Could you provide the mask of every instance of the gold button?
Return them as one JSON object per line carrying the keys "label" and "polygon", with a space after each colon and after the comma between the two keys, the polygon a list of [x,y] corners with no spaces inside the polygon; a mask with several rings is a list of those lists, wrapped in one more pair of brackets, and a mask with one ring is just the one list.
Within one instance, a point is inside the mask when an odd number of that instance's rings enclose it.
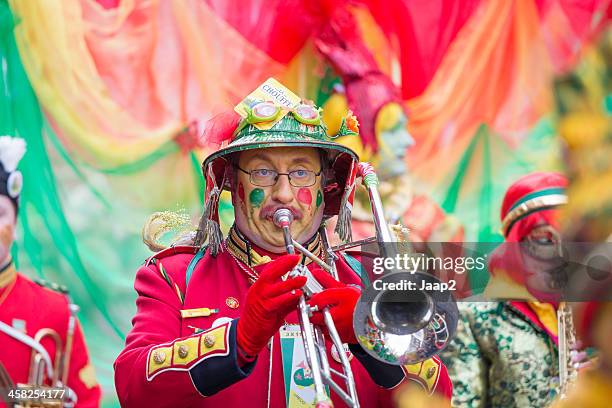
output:
{"label": "gold button", "polygon": [[180,358],[186,358],[188,354],[188,347],[185,345],[180,345],[178,349],[178,354]]}
{"label": "gold button", "polygon": [[235,297],[231,297],[226,298],[226,304],[229,308],[233,309],[237,309],[239,306],[239,302]]}
{"label": "gold button", "polygon": [[429,379],[432,378],[436,372],[436,368],[434,367],[430,367],[428,370],[426,375],[428,380]]}
{"label": "gold button", "polygon": [[161,364],[165,361],[166,357],[166,355],[164,351],[155,351],[153,357],[154,360],[156,364]]}
{"label": "gold button", "polygon": [[206,334],[204,337],[204,343],[205,347],[210,348],[214,346],[216,340],[214,336],[211,334]]}

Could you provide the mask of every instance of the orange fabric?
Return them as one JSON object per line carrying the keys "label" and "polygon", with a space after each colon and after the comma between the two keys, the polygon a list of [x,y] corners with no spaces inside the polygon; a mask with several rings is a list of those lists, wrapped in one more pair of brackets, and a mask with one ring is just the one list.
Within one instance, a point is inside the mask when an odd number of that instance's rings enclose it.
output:
{"label": "orange fabric", "polygon": [[558,326],[556,309],[552,304],[548,303],[539,302],[533,301],[535,302],[528,302],[529,306],[537,316],[542,325],[546,328],[546,330],[556,336],[558,336]]}
{"label": "orange fabric", "polygon": [[121,1],[116,8],[107,10],[92,0],[51,0],[43,2],[10,1],[11,8],[20,20],[15,32],[23,63],[41,104],[52,117],[66,146],[80,157],[102,167],[128,163],[146,156],[174,137],[192,120],[204,121],[220,110],[231,108],[237,101],[269,76],[281,75],[284,68],[250,43],[210,9],[205,2]]}
{"label": "orange fabric", "polygon": [[485,122],[493,131],[500,132],[510,144],[516,144],[541,115],[550,108],[551,97],[548,82],[553,74],[546,48],[540,33],[537,9],[532,2],[497,0],[483,3],[461,31],[449,49],[427,89],[422,95],[408,102],[410,114],[409,130],[417,142],[410,155],[411,168],[421,175],[429,178],[446,175],[465,148],[478,127]]}

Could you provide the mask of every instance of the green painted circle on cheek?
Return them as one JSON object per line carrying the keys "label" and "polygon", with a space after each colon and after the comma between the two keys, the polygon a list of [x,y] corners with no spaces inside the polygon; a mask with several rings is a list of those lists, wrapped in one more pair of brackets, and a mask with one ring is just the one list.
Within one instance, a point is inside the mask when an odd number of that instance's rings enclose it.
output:
{"label": "green painted circle on cheek", "polygon": [[265,194],[263,190],[259,188],[254,188],[249,195],[249,199],[251,203],[251,205],[257,208],[259,208],[263,202],[264,200]]}
{"label": "green painted circle on cheek", "polygon": [[316,201],[316,205],[317,209],[321,205],[323,200],[323,196],[320,190],[317,193]]}

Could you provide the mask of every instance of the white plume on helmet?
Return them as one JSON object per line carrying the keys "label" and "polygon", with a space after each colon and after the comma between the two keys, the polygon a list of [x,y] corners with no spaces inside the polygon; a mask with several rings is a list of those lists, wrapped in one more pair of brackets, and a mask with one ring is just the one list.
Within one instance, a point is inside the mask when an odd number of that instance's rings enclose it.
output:
{"label": "white plume on helmet", "polygon": [[0,136],[0,160],[6,172],[10,173],[15,171],[19,162],[23,157],[26,151],[26,144],[24,140],[20,138],[8,136]]}

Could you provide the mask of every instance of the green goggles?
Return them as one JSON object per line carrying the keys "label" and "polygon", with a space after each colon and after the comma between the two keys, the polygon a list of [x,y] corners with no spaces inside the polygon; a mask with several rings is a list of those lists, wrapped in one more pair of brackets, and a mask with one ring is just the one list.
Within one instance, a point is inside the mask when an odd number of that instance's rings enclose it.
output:
{"label": "green goggles", "polygon": [[301,104],[294,108],[290,109],[285,109],[271,102],[259,102],[252,107],[246,119],[246,123],[253,124],[267,122],[272,122],[277,121],[283,111],[289,111],[298,122],[309,125],[321,125],[321,117],[320,110],[313,105]]}

